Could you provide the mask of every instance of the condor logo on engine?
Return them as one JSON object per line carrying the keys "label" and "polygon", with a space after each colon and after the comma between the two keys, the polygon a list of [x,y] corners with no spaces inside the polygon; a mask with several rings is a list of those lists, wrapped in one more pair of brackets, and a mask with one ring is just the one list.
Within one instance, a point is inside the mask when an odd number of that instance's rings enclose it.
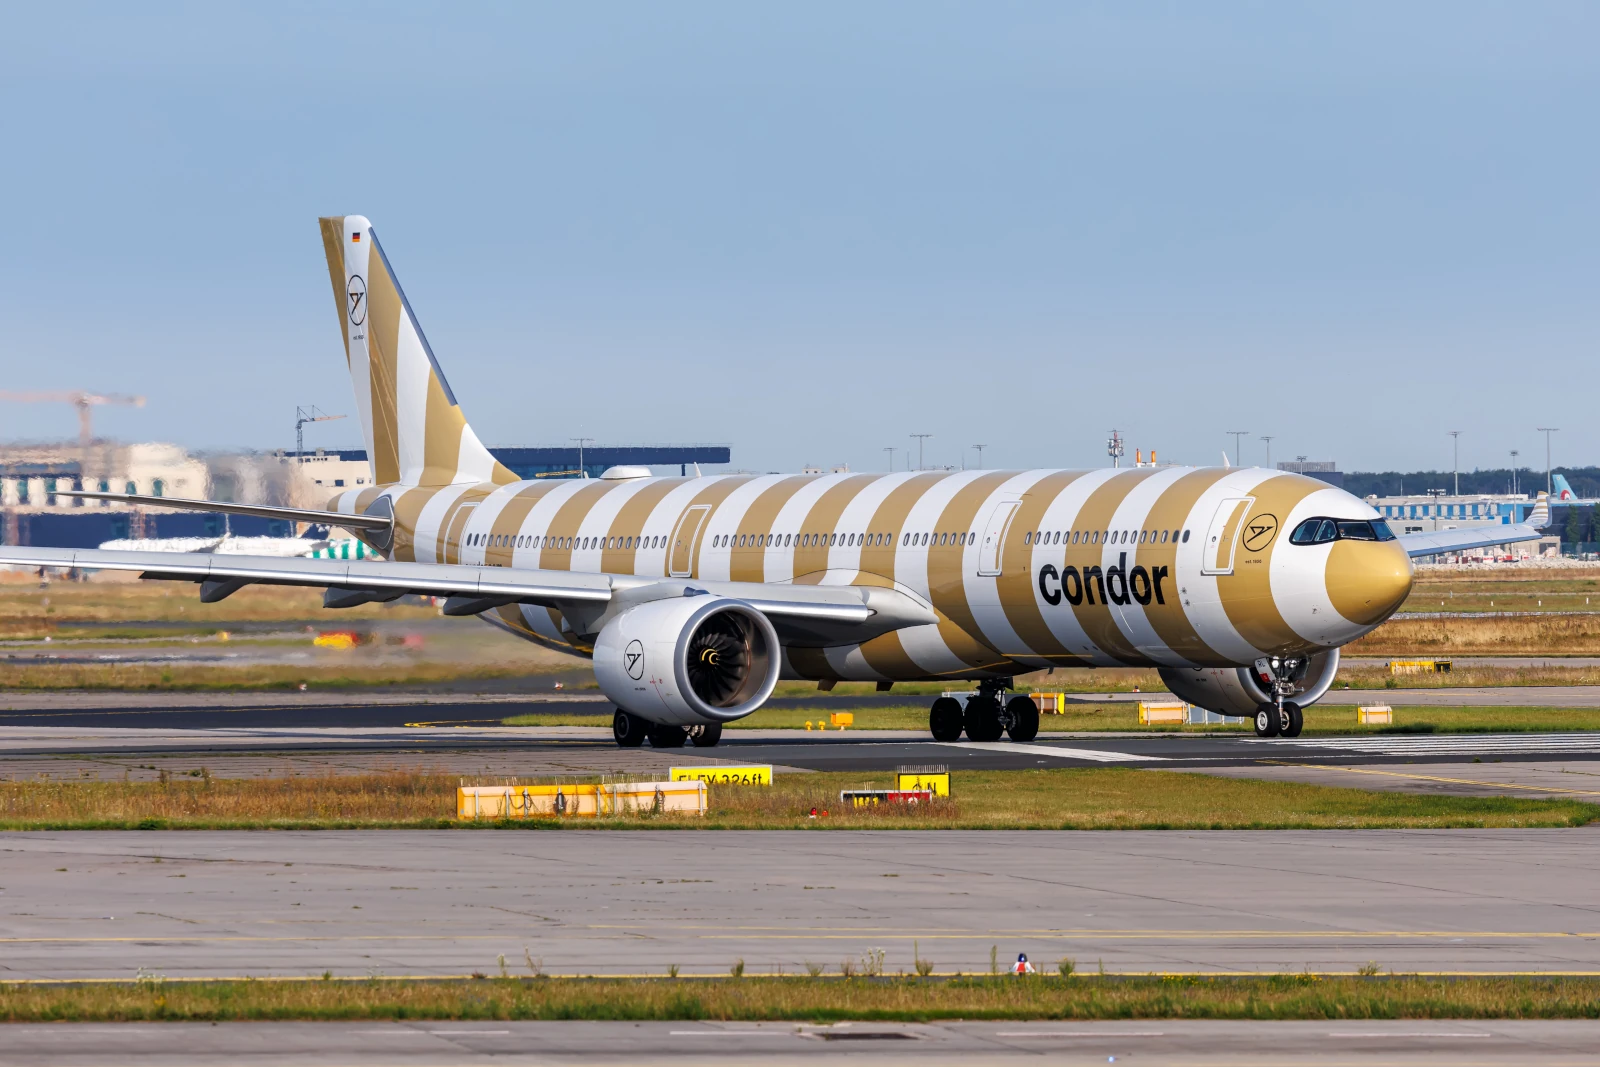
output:
{"label": "condor logo on engine", "polygon": [[644,672],[644,652],[641,640],[634,639],[626,646],[623,653],[624,667],[629,677],[635,680],[641,679]]}

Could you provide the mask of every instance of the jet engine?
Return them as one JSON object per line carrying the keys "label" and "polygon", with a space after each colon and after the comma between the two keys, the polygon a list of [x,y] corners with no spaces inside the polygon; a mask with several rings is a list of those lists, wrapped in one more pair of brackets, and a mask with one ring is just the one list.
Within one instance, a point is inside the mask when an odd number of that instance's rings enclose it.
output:
{"label": "jet engine", "polygon": [[655,723],[685,726],[719,724],[738,719],[758,709],[771,695],[779,676],[781,655],[777,635],[769,619],[754,607],[735,599],[704,594],[650,601],[629,609],[607,622],[594,641],[593,664],[600,688],[620,709]]}
{"label": "jet engine", "polygon": [[[1249,717],[1254,715],[1259,705],[1272,699],[1270,684],[1257,677],[1254,667],[1217,667],[1185,668],[1165,667],[1157,671],[1171,692],[1188,703],[1228,716]],[[1339,664],[1339,650],[1335,648],[1310,657],[1303,677],[1295,683],[1297,691],[1289,698],[1302,707],[1308,706],[1323,696],[1332,685]]]}

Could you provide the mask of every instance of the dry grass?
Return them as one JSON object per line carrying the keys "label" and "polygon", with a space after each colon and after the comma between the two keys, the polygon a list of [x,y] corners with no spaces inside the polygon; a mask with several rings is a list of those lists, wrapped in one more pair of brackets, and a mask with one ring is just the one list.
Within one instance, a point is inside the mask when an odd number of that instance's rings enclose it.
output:
{"label": "dry grass", "polygon": [[0,983],[0,1020],[10,1022],[442,1019],[446,1020],[595,1020],[858,1021],[1166,1019],[1583,1019],[1600,1017],[1600,982],[1593,978],[1363,976],[1297,974],[1276,976],[1050,976],[951,978],[777,978],[541,979],[508,977],[469,981],[299,981],[163,982],[47,986]]}
{"label": "dry grass", "polygon": [[1538,616],[1415,619],[1396,616],[1365,637],[1343,648],[1343,654],[1350,656],[1553,655],[1600,655],[1600,613]]}
{"label": "dry grass", "polygon": [[302,684],[312,688],[420,687],[483,680],[521,678],[573,668],[564,665],[524,662],[505,664],[447,661],[393,660],[369,664],[351,663],[323,666],[283,664],[261,664],[240,666],[194,665],[159,666],[144,664],[58,664],[18,661],[7,663],[1,689],[25,690],[36,689],[206,691],[298,689]]}
{"label": "dry grass", "polygon": [[456,777],[410,772],[350,776],[241,779],[175,778],[156,783],[48,781],[0,782],[0,829],[156,829],[485,827],[655,829],[1095,829],[1565,827],[1585,824],[1600,814],[1600,808],[1577,801],[1429,796],[1115,768],[965,772],[956,776],[954,797],[918,806],[840,807],[839,790],[888,787],[890,774],[837,772],[779,775],[772,787],[710,786],[710,813],[704,817],[621,816],[602,819],[463,823],[454,821]]}
{"label": "dry grass", "polygon": [[437,617],[437,609],[429,605],[399,602],[386,605],[368,605],[332,613],[321,606],[321,590],[260,586],[249,586],[220,603],[200,604],[194,582],[54,582],[41,589],[37,582],[0,584],[0,638],[23,638],[71,633],[80,623],[178,624],[202,633],[227,628],[227,624],[243,622],[353,621],[367,619],[420,619]]}

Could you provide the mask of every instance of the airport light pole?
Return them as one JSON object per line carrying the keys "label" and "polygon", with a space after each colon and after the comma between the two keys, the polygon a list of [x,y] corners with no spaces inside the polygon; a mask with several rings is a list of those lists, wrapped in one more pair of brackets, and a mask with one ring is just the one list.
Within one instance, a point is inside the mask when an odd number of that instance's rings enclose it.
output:
{"label": "airport light pole", "polygon": [[1552,492],[1551,465],[1551,440],[1550,435],[1554,432],[1559,432],[1559,428],[1542,428],[1537,428],[1539,432],[1543,432],[1546,436],[1547,454],[1547,495]]}
{"label": "airport light pole", "polygon": [[1249,431],[1226,431],[1225,433],[1235,436],[1236,439],[1235,444],[1236,448],[1235,465],[1236,467],[1240,465],[1240,443],[1243,436],[1248,435]]}
{"label": "airport light pole", "polygon": [[587,479],[587,474],[583,460],[583,452],[585,443],[593,443],[594,439],[590,437],[576,437],[571,439],[578,443],[578,467],[580,478]]}
{"label": "airport light pole", "polygon": [[1518,450],[1510,450],[1512,480],[1511,489],[1512,495],[1517,495],[1517,459],[1520,454]]}
{"label": "airport light pole", "polygon": [[1453,461],[1454,483],[1454,495],[1459,497],[1459,438],[1461,431],[1447,431],[1453,439]]}
{"label": "airport light pole", "polygon": [[984,444],[974,444],[973,447],[977,450],[978,456],[978,469],[983,469],[983,464],[982,455],[983,449],[987,446]]}
{"label": "airport light pole", "polygon": [[917,469],[920,471],[924,469],[924,456],[923,447],[925,439],[934,435],[927,433],[921,433],[919,434],[910,434],[911,437],[918,439],[918,465]]}
{"label": "airport light pole", "polygon": [[1271,443],[1275,435],[1263,435],[1260,439],[1266,443],[1266,467],[1272,470],[1271,447]]}
{"label": "airport light pole", "polygon": [[886,446],[882,449],[888,454],[888,470],[892,473],[894,469],[893,464],[893,455],[898,449],[894,446]]}

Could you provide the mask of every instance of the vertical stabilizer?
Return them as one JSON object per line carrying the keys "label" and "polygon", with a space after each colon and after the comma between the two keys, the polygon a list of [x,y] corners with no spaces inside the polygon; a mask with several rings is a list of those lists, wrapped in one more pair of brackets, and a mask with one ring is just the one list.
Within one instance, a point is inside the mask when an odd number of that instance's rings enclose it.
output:
{"label": "vertical stabilizer", "polygon": [[1571,501],[1577,499],[1566,478],[1561,473],[1555,473],[1551,475],[1553,486],[1553,499],[1559,502]]}
{"label": "vertical stabilizer", "polygon": [[368,220],[363,216],[321,217],[319,221],[369,457],[377,484],[441,485],[464,482],[512,482],[516,476],[495,460],[468,425]]}
{"label": "vertical stabilizer", "polygon": [[1526,520],[1527,524],[1541,529],[1549,525],[1551,519],[1547,492],[1539,491],[1536,497],[1536,501]]}

